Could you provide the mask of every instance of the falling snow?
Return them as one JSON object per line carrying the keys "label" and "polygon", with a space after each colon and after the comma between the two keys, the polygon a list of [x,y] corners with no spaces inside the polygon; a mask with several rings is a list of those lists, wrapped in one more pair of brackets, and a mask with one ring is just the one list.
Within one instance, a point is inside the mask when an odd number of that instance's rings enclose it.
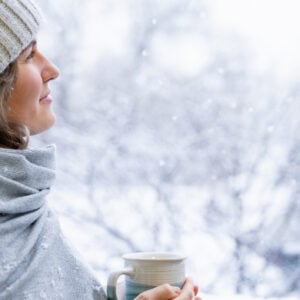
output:
{"label": "falling snow", "polygon": [[299,49],[295,42],[300,38],[299,3],[292,0],[265,0],[141,1],[93,0],[87,2],[66,0],[62,9],[60,0],[39,0],[49,19],[39,40],[40,46],[61,69],[61,79],[51,85],[57,119],[55,127],[45,134],[33,138],[34,144],[57,143],[57,182],[49,200],[59,214],[64,232],[86,259],[104,286],[109,273],[122,265],[121,255],[126,252],[148,250],[180,251],[188,255],[187,272],[200,286],[205,300],[294,299],[299,298],[299,269],[300,259],[299,226],[300,130]]}

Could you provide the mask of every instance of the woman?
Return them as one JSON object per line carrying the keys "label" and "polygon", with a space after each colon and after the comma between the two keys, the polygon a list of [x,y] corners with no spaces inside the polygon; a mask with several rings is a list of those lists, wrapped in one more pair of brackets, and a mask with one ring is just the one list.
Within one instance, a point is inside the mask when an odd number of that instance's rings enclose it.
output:
{"label": "woman", "polygon": [[[36,40],[36,35],[41,19],[39,11],[32,0],[2,0],[0,4],[0,167],[0,299],[6,300],[31,299],[62,299],[67,300],[80,299],[107,299],[103,289],[87,267],[79,259],[62,235],[57,219],[47,205],[46,198],[55,178],[54,161],[55,147],[51,146],[41,149],[28,149],[29,136],[43,132],[54,124],[55,118],[51,106],[53,100],[50,94],[49,82],[57,78],[59,74],[58,69],[39,51]],[[143,293],[137,298],[146,299],[194,299],[198,290],[188,278],[182,290],[168,285],[163,285]]]}

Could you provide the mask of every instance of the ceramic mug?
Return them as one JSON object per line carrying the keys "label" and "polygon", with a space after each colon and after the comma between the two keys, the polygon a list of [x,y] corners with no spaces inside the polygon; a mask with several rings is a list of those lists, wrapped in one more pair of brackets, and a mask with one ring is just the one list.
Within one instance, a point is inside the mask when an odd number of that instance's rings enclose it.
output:
{"label": "ceramic mug", "polygon": [[136,253],[129,253],[122,256],[125,262],[125,267],[121,270],[111,273],[108,279],[107,288],[107,296],[109,300],[116,300],[117,296],[116,287],[119,276],[126,275],[125,284],[125,300],[131,300],[144,291],[165,283],[169,283],[170,285],[177,286],[181,288],[185,280],[185,256],[173,253],[159,252],[138,252]]}

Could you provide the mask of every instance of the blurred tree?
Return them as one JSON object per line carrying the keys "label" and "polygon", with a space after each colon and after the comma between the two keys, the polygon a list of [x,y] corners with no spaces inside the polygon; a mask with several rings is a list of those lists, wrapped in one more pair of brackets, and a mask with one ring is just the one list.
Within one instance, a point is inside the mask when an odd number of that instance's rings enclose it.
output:
{"label": "blurred tree", "polygon": [[[202,289],[214,292],[229,290],[239,293],[266,295],[286,295],[299,291],[299,211],[298,199],[299,151],[298,91],[292,86],[284,92],[276,88],[276,79],[270,74],[256,74],[251,65],[251,54],[241,40],[233,35],[224,36],[214,30],[209,15],[201,1],[126,1],[121,4],[116,1],[65,2],[62,10],[59,1],[48,2],[40,0],[51,22],[56,25],[52,32],[57,40],[50,53],[62,71],[62,78],[56,85],[58,125],[44,137],[44,141],[55,141],[59,150],[58,163],[58,184],[53,196],[62,200],[54,204],[62,216],[75,222],[77,231],[83,230],[93,240],[95,251],[88,257],[94,268],[102,274],[111,271],[113,258],[125,252],[151,249],[187,251],[191,262],[189,267],[194,276],[200,278]],[[187,47],[179,51],[181,45],[175,44],[186,35],[197,44],[199,37],[210,52],[209,57],[194,69],[186,67],[183,53],[187,53],[186,60],[200,62]],[[172,57],[174,51],[178,56],[171,66],[165,62],[169,59],[163,49],[171,49],[168,54]],[[122,28],[123,43],[115,41],[116,27]],[[113,50],[103,49],[103,34]],[[104,24],[110,24],[97,35],[97,30]],[[115,50],[121,43],[122,51]],[[110,16],[115,22],[108,22]]]}

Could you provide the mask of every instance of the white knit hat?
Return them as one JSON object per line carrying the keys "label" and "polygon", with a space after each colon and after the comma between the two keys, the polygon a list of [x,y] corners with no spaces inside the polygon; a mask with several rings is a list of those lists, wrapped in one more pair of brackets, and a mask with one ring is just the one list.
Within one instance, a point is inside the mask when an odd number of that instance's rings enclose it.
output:
{"label": "white knit hat", "polygon": [[41,15],[39,10],[32,0],[0,0],[0,73],[13,61],[17,58],[20,54],[30,43],[36,36],[41,20]]}

